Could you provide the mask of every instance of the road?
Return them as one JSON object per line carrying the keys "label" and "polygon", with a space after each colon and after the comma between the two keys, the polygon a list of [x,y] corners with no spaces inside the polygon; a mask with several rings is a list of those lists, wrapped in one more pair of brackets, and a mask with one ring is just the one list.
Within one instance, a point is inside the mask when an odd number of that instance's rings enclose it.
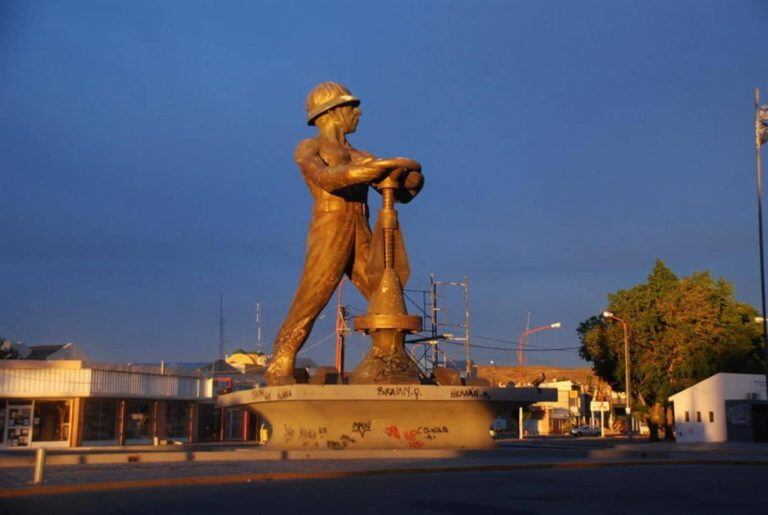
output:
{"label": "road", "polygon": [[649,465],[611,467],[591,469],[529,470],[392,475],[327,479],[267,481],[235,484],[156,488],[0,499],[0,513],[19,515],[117,514],[134,515],[185,515],[225,513],[296,514],[409,514],[413,513],[440,514],[512,513],[519,514],[630,514],[635,513],[762,514],[768,501],[768,490],[765,486],[766,466],[734,465]]}

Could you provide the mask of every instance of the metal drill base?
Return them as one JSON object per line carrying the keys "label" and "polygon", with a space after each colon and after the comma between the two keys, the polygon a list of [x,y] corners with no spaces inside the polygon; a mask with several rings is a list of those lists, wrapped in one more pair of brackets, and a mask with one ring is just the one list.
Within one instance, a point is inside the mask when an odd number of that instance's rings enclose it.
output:
{"label": "metal drill base", "polygon": [[354,327],[356,331],[365,331],[391,329],[412,332],[418,332],[422,330],[422,318],[418,316],[403,314],[368,314],[355,317],[354,322]]}
{"label": "metal drill base", "polygon": [[374,347],[355,369],[349,377],[350,385],[377,384],[405,384],[420,385],[422,375],[417,365],[401,349],[400,354],[388,355],[380,355]]}
{"label": "metal drill base", "polygon": [[518,407],[541,401],[557,401],[556,389],[415,385],[293,385],[278,387],[265,387],[222,395],[217,398],[217,407],[240,407],[256,413],[266,420],[271,432],[266,447],[279,450],[350,449],[480,449],[494,447],[489,431],[492,422],[498,415],[516,416]]}

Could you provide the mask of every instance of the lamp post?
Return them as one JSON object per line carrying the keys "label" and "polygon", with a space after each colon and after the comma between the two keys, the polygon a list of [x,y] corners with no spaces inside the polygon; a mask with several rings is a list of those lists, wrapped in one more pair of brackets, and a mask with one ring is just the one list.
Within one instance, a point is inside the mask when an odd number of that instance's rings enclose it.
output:
{"label": "lamp post", "polygon": [[523,376],[524,354],[525,346],[528,336],[535,333],[547,330],[561,328],[562,326],[561,322],[555,322],[550,324],[537,327],[531,329],[527,329],[520,335],[518,345],[518,364],[520,371],[521,379]]}
{"label": "lamp post", "polygon": [[763,230],[762,195],[762,173],[761,148],[768,140],[768,106],[764,105],[760,106],[760,90],[756,86],[754,94],[755,124],[755,150],[756,172],[758,228],[758,240],[760,265],[761,317],[764,354],[764,363],[766,378],[766,393],[768,396],[768,322],[766,312],[766,297],[764,251]]}
{"label": "lamp post", "polygon": [[612,319],[621,323],[623,327],[624,335],[625,382],[626,396],[626,406],[625,411],[628,417],[627,424],[627,434],[628,440],[632,441],[631,397],[630,369],[629,348],[629,327],[626,321],[620,318],[615,316],[613,312],[605,311],[602,314],[605,319]]}

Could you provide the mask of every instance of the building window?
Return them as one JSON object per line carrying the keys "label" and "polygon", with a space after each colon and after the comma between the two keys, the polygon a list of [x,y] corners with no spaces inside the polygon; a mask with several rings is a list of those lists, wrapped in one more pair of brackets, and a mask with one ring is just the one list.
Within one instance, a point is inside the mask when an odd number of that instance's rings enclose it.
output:
{"label": "building window", "polygon": [[140,439],[145,440],[151,438],[151,426],[150,422],[151,406],[151,402],[147,400],[139,400],[135,401],[126,401],[125,430],[125,436],[126,440],[135,440]]}
{"label": "building window", "polygon": [[220,439],[220,431],[221,415],[220,410],[216,409],[214,404],[199,403],[198,407],[197,426],[197,437],[200,442],[216,441]]}
{"label": "building window", "polygon": [[5,430],[6,404],[6,400],[0,400],[0,443],[3,443],[4,440]]}
{"label": "building window", "polygon": [[68,401],[35,401],[34,406],[33,429],[32,440],[37,442],[46,441],[65,441],[69,439],[70,406]]}
{"label": "building window", "polygon": [[32,401],[9,401],[7,409],[7,438],[6,445],[17,447],[28,446],[30,441],[30,430],[32,426],[33,415],[32,408]]}
{"label": "building window", "polygon": [[684,417],[685,422],[689,422],[690,420],[689,412],[685,410]]}
{"label": "building window", "polygon": [[696,420],[697,422],[701,422],[702,421],[701,417],[701,413],[702,412],[698,411],[696,413]]}
{"label": "building window", "polygon": [[166,423],[168,438],[185,438],[188,434],[188,404],[181,402],[168,402],[166,405]]}
{"label": "building window", "polygon": [[712,423],[714,422],[714,414],[711,410],[709,413],[709,422]]}
{"label": "building window", "polygon": [[227,416],[225,424],[225,440],[243,440],[243,417],[244,413],[242,409],[229,409],[225,412]]}
{"label": "building window", "polygon": [[112,400],[88,399],[85,401],[84,414],[84,429],[83,440],[88,441],[105,441],[116,440],[117,436],[117,421],[118,401]]}

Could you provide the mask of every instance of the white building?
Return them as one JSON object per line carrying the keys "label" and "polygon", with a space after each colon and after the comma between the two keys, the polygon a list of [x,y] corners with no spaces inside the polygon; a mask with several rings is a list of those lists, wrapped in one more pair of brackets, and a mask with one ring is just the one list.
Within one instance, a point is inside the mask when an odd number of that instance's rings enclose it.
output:
{"label": "white building", "polygon": [[753,441],[757,439],[756,431],[762,430],[753,422],[765,416],[766,406],[766,396],[766,379],[765,375],[751,374],[718,373],[670,397],[670,401],[674,403],[675,431],[677,442],[702,442]]}
{"label": "white building", "polygon": [[206,431],[204,424],[214,415],[212,379],[193,374],[167,373],[162,370],[147,370],[143,368],[68,360],[51,361],[6,359],[0,361],[0,448],[37,446],[56,447],[77,447],[83,445],[120,445],[149,443],[156,439],[190,442],[198,441]]}

